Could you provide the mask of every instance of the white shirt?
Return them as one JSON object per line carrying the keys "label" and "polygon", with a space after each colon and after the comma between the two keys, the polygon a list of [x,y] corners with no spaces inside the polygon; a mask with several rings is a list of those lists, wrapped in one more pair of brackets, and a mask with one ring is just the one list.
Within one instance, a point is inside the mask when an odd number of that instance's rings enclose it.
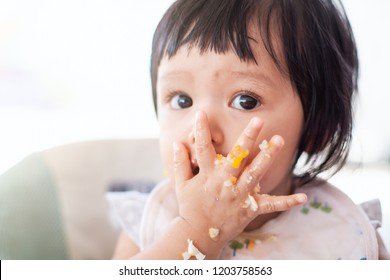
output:
{"label": "white shirt", "polygon": [[[242,233],[233,240],[224,248],[221,259],[378,259],[378,244],[374,228],[364,211],[342,192],[325,181],[315,180],[297,189],[296,192],[305,192],[308,197],[308,203],[286,211],[266,223],[259,229],[249,232]],[[134,204],[127,199],[127,205],[133,205],[126,211],[122,206],[121,223],[123,227],[129,234],[130,238],[139,245],[142,250],[154,241],[157,237],[161,235],[172,219],[178,215],[177,203],[174,190],[165,184],[160,184],[154,189],[146,200],[145,206],[141,206],[137,197],[137,208],[141,207],[140,211],[134,211]]]}

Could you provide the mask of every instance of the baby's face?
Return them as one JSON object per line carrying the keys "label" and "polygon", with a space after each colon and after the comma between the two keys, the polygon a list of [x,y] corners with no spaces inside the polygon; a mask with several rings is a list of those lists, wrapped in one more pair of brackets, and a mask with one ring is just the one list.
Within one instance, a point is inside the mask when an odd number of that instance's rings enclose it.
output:
{"label": "baby's face", "polygon": [[[257,63],[240,61],[236,54],[231,51],[224,54],[217,54],[213,51],[200,54],[199,49],[183,47],[170,59],[164,58],[159,66],[157,80],[157,93],[158,115],[160,127],[160,144],[164,163],[169,177],[173,175],[173,156],[172,145],[173,141],[185,143],[196,174],[196,159],[194,149],[194,128],[196,112],[200,110],[206,113],[209,122],[212,140],[216,153],[226,156],[233,147],[237,139],[252,118],[256,116],[263,120],[264,125],[257,141],[259,145],[263,139],[269,140],[275,133],[284,137],[285,145],[260,183],[263,193],[279,194],[288,192],[290,187],[291,170],[303,126],[303,109],[299,98],[292,87],[290,81],[279,72],[264,48],[257,45],[253,48],[256,52],[255,56]],[[245,163],[249,163],[260,150],[251,150]]]}

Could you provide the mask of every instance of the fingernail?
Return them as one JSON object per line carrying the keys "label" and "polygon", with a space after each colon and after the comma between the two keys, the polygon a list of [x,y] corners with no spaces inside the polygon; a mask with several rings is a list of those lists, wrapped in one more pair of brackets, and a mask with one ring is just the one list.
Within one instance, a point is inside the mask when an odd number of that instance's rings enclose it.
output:
{"label": "fingernail", "polygon": [[196,114],[196,120],[198,121],[202,118],[203,112],[201,111],[197,111]]}
{"label": "fingernail", "polygon": [[256,127],[260,127],[262,124],[261,119],[257,117],[253,117],[255,118],[252,118],[250,122],[250,126],[256,128]]}
{"label": "fingernail", "polygon": [[278,135],[276,135],[272,137],[272,141],[271,142],[277,146],[279,147],[283,147],[284,145],[284,141],[282,137]]}
{"label": "fingernail", "polygon": [[179,144],[177,142],[173,142],[172,145],[174,153],[177,153],[178,152],[180,148],[179,149]]}
{"label": "fingernail", "polygon": [[296,197],[296,201],[300,203],[305,203],[307,201],[307,197],[306,194],[297,194]]}

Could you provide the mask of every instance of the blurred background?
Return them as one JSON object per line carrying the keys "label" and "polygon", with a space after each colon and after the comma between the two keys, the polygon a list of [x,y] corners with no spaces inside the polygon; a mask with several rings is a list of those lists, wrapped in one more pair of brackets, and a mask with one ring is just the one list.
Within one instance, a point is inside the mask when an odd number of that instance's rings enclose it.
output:
{"label": "blurred background", "polygon": [[[127,0],[0,0],[0,174],[31,153],[63,144],[87,140],[158,137],[158,128],[152,104],[149,74],[150,51],[153,32],[163,13],[173,1],[168,0],[131,1]],[[357,200],[366,200],[368,192],[372,197],[377,194],[366,187],[378,184],[388,187],[390,176],[389,166],[390,156],[390,102],[389,77],[390,55],[389,18],[390,2],[381,0],[343,0],[345,7],[355,33],[361,64],[359,97],[356,108],[356,118],[352,150],[349,160],[349,172],[356,170],[356,166],[364,167],[368,172],[365,180],[355,176],[346,177],[342,174],[332,179],[336,184],[356,180],[352,185],[359,184],[367,192],[354,192]],[[390,197],[389,188],[382,188],[378,195]]]}
{"label": "blurred background", "polygon": [[[101,138],[158,137],[158,130],[151,100],[149,76],[150,49],[153,32],[160,18],[172,0],[129,1],[125,0],[54,0],[0,0],[0,173],[31,152],[70,142]],[[388,162],[390,157],[390,91],[388,86],[390,58],[390,41],[388,31],[390,20],[388,14],[390,2],[384,1],[345,0],[344,4],[355,32],[361,63],[360,86],[360,97],[357,103],[353,147],[350,160],[366,162]]]}
{"label": "blurred background", "polygon": [[0,0],[0,9],[0,173],[31,152],[67,143],[86,140],[110,138],[157,137],[158,130],[152,104],[149,76],[150,49],[153,32],[160,18],[172,1],[153,0],[144,1],[112,0],[39,0],[35,1],[21,0]]}

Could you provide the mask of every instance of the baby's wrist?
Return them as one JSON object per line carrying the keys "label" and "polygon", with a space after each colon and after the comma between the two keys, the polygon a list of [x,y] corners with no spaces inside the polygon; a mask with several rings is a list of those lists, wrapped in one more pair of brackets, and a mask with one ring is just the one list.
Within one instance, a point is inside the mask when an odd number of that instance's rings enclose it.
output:
{"label": "baby's wrist", "polygon": [[177,217],[173,222],[174,227],[180,230],[181,238],[176,239],[179,240],[177,241],[186,239],[185,247],[188,251],[184,251],[184,259],[187,252],[192,250],[191,249],[193,245],[197,250],[204,255],[206,259],[218,259],[223,248],[225,244],[220,240],[219,235],[218,229],[209,228],[207,225],[198,226],[196,228],[187,221],[181,217]]}

